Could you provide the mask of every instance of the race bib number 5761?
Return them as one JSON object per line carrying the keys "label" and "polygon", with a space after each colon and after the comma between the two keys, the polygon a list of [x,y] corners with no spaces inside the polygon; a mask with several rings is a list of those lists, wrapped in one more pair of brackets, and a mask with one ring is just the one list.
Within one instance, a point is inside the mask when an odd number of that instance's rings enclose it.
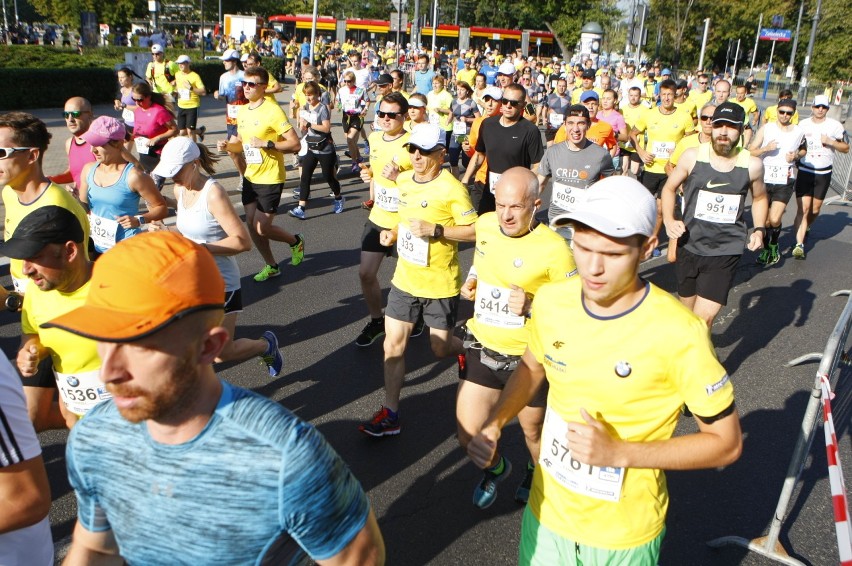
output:
{"label": "race bib number 5761", "polygon": [[543,470],[561,485],[576,493],[603,500],[615,502],[619,501],[624,478],[624,469],[617,467],[602,467],[585,464],[573,458],[567,439],[568,424],[549,406],[546,411],[539,462]]}

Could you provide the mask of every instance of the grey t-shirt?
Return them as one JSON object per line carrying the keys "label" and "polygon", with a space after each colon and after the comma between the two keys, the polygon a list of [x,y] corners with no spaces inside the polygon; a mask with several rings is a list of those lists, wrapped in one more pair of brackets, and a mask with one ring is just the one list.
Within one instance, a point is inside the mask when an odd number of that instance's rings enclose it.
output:
{"label": "grey t-shirt", "polygon": [[579,152],[570,150],[567,142],[558,143],[547,149],[539,165],[540,175],[551,176],[553,182],[551,200],[548,211],[548,220],[559,214],[573,211],[582,204],[590,186],[600,179],[612,175],[614,171],[612,159],[608,151],[587,139],[586,144]]}

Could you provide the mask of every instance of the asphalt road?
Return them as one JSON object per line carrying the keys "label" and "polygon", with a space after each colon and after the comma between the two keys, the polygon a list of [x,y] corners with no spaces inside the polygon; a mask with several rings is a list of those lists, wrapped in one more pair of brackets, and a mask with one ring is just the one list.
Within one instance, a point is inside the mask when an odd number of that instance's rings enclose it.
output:
{"label": "asphalt road", "polygon": [[[380,342],[365,350],[352,345],[367,317],[357,276],[360,235],[367,213],[359,207],[367,186],[352,177],[342,177],[345,213],[334,216],[325,185],[317,178],[308,221],[291,219],[283,212],[295,204],[285,192],[277,223],[306,236],[306,259],[300,267],[290,267],[288,247],[279,244],[273,248],[282,264],[282,276],[259,285],[250,278],[263,264],[255,250],[238,257],[243,276],[244,313],[240,317],[237,336],[257,336],[267,328],[277,332],[286,358],[285,375],[271,381],[257,360],[219,368],[220,376],[265,395],[316,425],[348,463],[370,496],[385,538],[389,565],[492,565],[516,563],[521,509],[512,499],[526,456],[519,427],[513,423],[504,435],[504,450],[518,470],[501,488],[497,502],[485,512],[472,506],[471,493],[480,476],[455,441],[454,403],[457,375],[454,360],[434,361],[425,336],[412,339],[406,357],[408,370],[402,405],[403,431],[399,436],[379,440],[362,436],[355,428],[378,408],[382,399],[382,354]],[[852,287],[849,268],[852,242],[848,207],[828,206],[811,231],[806,262],[789,258],[793,209],[787,212],[781,243],[786,252],[782,262],[768,269],[754,265],[754,254],[746,253],[739,267],[733,291],[714,328],[713,339],[719,357],[733,378],[744,434],[744,454],[738,462],[724,469],[667,473],[671,497],[667,531],[661,558],[662,565],[766,565],[771,562],[734,546],[712,551],[705,543],[724,534],[756,538],[768,530],[814,378],[817,363],[787,369],[784,362],[803,353],[822,351],[846,299],[829,296],[835,290]],[[808,565],[838,563],[825,452],[820,428],[793,499],[780,540],[790,553]],[[54,502],[50,517],[59,557],[65,553],[75,519],[75,501],[64,471],[65,432],[41,434]],[[849,373],[846,369],[838,387],[834,411],[842,465],[852,474]],[[36,111],[48,124],[55,137],[44,162],[47,173],[64,169],[63,143],[67,136],[59,109]],[[207,97],[201,114],[211,148],[224,133],[223,108]],[[19,337],[19,322],[14,315],[0,311],[0,348],[13,359]],[[673,266],[660,257],[643,265],[643,276],[667,290],[674,290]],[[236,189],[236,176],[228,159],[219,163],[226,188]],[[391,259],[383,264],[380,276],[386,291],[395,262]],[[463,246],[463,270],[471,264],[471,249]],[[678,433],[695,430],[693,422],[682,419]],[[472,314],[471,303],[462,303],[460,320]],[[342,151],[339,116],[334,115],[338,146]],[[168,525],[152,525],[153,536]],[[10,285],[7,268],[0,282]],[[278,98],[286,102],[292,87]],[[654,336],[637,336],[636,340],[653,340]],[[214,494],[218,497],[240,497],[236,494]],[[104,106],[96,113],[114,113]]]}

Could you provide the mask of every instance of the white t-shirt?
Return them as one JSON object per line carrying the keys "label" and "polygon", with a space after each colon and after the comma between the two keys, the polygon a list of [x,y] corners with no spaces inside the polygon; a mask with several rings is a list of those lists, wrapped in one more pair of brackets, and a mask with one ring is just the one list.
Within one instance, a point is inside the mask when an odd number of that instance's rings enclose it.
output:
{"label": "white t-shirt", "polygon": [[366,90],[369,86],[370,80],[370,76],[371,72],[369,68],[362,68],[360,69],[354,69],[353,72],[355,76],[355,83],[357,87],[362,88]]}
{"label": "white t-shirt", "polygon": [[[0,469],[38,457],[42,453],[38,440],[27,412],[26,403],[20,379],[5,356],[0,356],[0,413],[3,417],[0,421]],[[54,550],[48,516],[36,524],[0,535],[0,563],[4,566],[53,566]]]}
{"label": "white t-shirt", "polygon": [[811,117],[800,122],[800,126],[804,133],[808,144],[807,155],[800,161],[800,170],[821,174],[827,174],[832,166],[835,152],[833,148],[823,145],[822,140],[822,134],[835,140],[844,140],[845,131],[842,125],[836,120],[827,117],[820,123],[814,122]]}

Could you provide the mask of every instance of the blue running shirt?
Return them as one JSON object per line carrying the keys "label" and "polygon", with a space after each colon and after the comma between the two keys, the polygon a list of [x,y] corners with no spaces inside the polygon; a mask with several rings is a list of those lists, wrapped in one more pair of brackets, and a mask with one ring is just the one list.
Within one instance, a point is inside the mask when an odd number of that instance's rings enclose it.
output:
{"label": "blue running shirt", "polygon": [[256,564],[299,565],[332,557],[345,548],[366,523],[370,505],[360,485],[345,464],[317,430],[282,407],[254,393],[223,382],[222,398],[206,427],[195,439],[180,445],[163,445],[152,440],[144,422],[135,425],[123,419],[112,402],[101,403],[73,428],[67,446],[68,477],[77,494],[79,522],[90,532],[112,530],[123,558],[132,565],[171,564]]}

